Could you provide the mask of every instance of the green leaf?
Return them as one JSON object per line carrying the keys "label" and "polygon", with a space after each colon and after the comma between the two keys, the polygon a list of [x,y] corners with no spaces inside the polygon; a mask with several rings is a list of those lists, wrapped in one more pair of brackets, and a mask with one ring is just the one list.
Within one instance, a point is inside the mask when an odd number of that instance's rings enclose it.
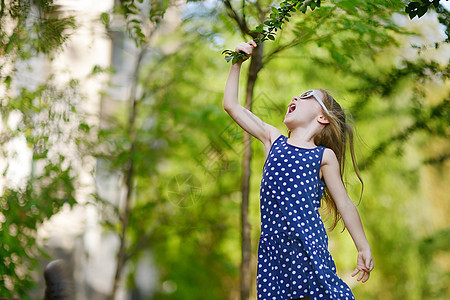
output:
{"label": "green leaf", "polygon": [[333,50],[331,50],[331,55],[332,57],[337,63],[342,65],[346,63],[346,59],[345,56],[344,56],[338,52]]}
{"label": "green leaf", "polygon": [[108,13],[105,12],[101,14],[100,19],[101,20],[103,24],[107,26],[110,22],[110,17]]}
{"label": "green leaf", "polygon": [[7,88],[9,89],[11,85],[12,79],[13,78],[9,75],[7,75],[4,80],[4,84],[5,83]]}
{"label": "green leaf", "polygon": [[408,4],[409,5],[405,8],[405,12],[409,14],[410,19],[412,19],[416,16],[420,17],[419,18],[425,14],[427,10],[427,6],[422,6],[420,2],[412,2]]}
{"label": "green leaf", "polygon": [[417,11],[417,16],[420,18],[421,17],[427,12],[428,8],[427,6],[422,6],[420,7],[419,7]]}
{"label": "green leaf", "polygon": [[342,0],[344,1],[340,1],[335,5],[337,6],[346,12],[352,14],[356,14],[357,12],[357,8],[356,10],[355,4],[353,1],[349,0]]}
{"label": "green leaf", "polygon": [[80,123],[79,126],[79,130],[86,132],[89,132],[90,130],[90,126],[88,124],[84,123]]}

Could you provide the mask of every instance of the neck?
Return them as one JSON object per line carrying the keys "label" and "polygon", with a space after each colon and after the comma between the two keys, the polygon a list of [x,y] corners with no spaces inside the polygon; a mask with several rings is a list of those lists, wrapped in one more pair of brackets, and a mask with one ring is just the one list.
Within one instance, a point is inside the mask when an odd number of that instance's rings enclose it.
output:
{"label": "neck", "polygon": [[314,138],[317,133],[315,130],[313,130],[306,128],[300,128],[298,127],[291,131],[291,133],[289,139],[291,143],[297,146],[307,147],[307,148],[316,146],[314,142]]}

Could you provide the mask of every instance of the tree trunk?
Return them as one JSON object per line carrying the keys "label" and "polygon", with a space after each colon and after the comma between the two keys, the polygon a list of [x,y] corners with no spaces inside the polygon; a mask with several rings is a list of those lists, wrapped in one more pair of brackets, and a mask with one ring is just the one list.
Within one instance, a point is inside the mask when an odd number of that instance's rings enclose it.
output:
{"label": "tree trunk", "polygon": [[[251,162],[252,156],[251,141],[251,137],[248,133],[244,132],[243,140],[244,146],[244,152],[242,166],[243,166],[242,187],[241,186],[242,194],[241,221],[242,231],[242,251],[241,274],[241,300],[248,300],[250,296],[250,292],[252,280],[251,275],[251,231],[250,224],[248,220],[249,196],[250,192]],[[247,109],[251,110],[254,87],[256,82],[258,73],[262,67],[262,60],[263,46],[262,44],[254,50],[251,61],[247,80],[246,99],[245,105]]]}
{"label": "tree trunk", "polygon": [[137,134],[135,126],[135,121],[137,113],[137,106],[138,102],[137,98],[137,89],[138,75],[141,63],[142,60],[146,52],[146,46],[140,50],[140,51],[135,64],[133,81],[131,85],[129,103],[130,104],[128,122],[128,128],[127,133],[130,138],[130,144],[131,142],[129,157],[127,164],[125,167],[124,181],[125,187],[127,190],[125,200],[123,213],[120,217],[121,224],[122,226],[120,236],[120,243],[117,260],[116,270],[112,290],[109,299],[114,300],[116,295],[117,290],[122,274],[123,268],[127,259],[127,255],[125,247],[126,245],[126,233],[128,226],[131,213],[131,205],[134,188],[134,160]]}

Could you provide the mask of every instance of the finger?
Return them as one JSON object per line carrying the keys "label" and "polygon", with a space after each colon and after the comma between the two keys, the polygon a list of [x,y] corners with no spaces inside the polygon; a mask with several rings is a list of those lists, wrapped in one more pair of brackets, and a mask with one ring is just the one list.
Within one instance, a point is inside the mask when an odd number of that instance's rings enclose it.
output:
{"label": "finger", "polygon": [[363,271],[368,272],[370,272],[370,268],[365,265],[361,267]]}
{"label": "finger", "polygon": [[365,264],[366,268],[370,271],[370,267],[372,263],[373,265],[373,260],[371,257],[365,260]]}
{"label": "finger", "polygon": [[368,272],[370,272],[372,270],[373,266],[373,260],[371,259],[369,259],[365,261],[364,264],[364,269]]}
{"label": "finger", "polygon": [[235,51],[238,52],[243,52],[247,54],[250,54],[247,52],[251,51],[251,48],[247,43],[243,42],[244,43],[240,43],[236,48]]}
{"label": "finger", "polygon": [[250,45],[254,48],[258,47],[257,46],[256,42],[253,40],[251,40],[247,43]]}
{"label": "finger", "polygon": [[359,271],[357,267],[352,273],[351,276],[353,277],[357,275]]}
{"label": "finger", "polygon": [[357,281],[361,281],[361,280],[366,272],[365,271],[361,271],[357,279]]}
{"label": "finger", "polygon": [[374,267],[374,263],[372,259],[369,266],[369,270],[372,271]]}
{"label": "finger", "polygon": [[369,279],[370,275],[370,273],[369,272],[365,272],[365,274],[362,281],[364,283]]}
{"label": "finger", "polygon": [[243,48],[243,52],[248,55],[251,55],[253,50],[253,49],[249,44],[245,44]]}

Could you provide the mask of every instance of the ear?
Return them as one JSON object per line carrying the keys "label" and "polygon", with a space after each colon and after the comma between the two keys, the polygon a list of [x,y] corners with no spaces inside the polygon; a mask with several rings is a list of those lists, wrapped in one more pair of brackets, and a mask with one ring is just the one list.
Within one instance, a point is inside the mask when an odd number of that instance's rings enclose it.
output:
{"label": "ear", "polygon": [[325,125],[330,123],[329,121],[325,116],[321,115],[317,118],[317,120],[321,125]]}

